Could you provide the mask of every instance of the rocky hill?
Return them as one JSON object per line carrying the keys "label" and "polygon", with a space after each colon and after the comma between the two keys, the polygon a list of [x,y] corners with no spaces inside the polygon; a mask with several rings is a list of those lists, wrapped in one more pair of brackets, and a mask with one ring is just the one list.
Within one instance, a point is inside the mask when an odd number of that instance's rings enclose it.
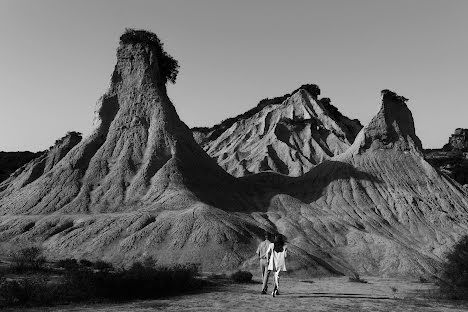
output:
{"label": "rocky hill", "polygon": [[209,155],[222,167],[228,172],[235,176],[242,176],[265,171],[272,171],[292,176],[298,176],[303,174],[319,163],[343,152],[351,145],[362,126],[357,120],[351,120],[340,113],[335,106],[331,105],[328,98],[319,99],[320,89],[315,85],[304,85],[289,94],[275,98],[262,100],[256,107],[241,115],[226,120],[210,128],[193,128],[194,137]]}
{"label": "rocky hill", "polygon": [[[110,88],[101,100],[96,128],[91,135],[79,141],[71,136],[59,141],[42,159],[33,161],[0,184],[0,247],[38,244],[45,248],[50,258],[69,257],[94,259],[99,258],[125,265],[152,255],[159,264],[195,262],[201,264],[202,270],[221,271],[243,268],[258,270],[255,250],[264,230],[282,233],[287,237],[290,253],[288,268],[291,272],[305,271],[315,274],[363,274],[416,276],[437,274],[444,254],[468,229],[468,193],[459,184],[440,174],[424,160],[420,141],[416,135],[412,116],[404,98],[386,90],[382,93],[382,109],[360,132],[347,150],[322,162],[303,175],[293,178],[272,171],[236,178],[228,174],[211,159],[195,141],[190,130],[179,118],[166,93],[165,82],[175,80],[176,61],[166,54],[156,36],[148,32],[128,30],[121,38]],[[303,102],[312,101],[320,107],[307,90],[297,90],[288,101],[302,104],[290,105],[299,111],[305,111]]]}
{"label": "rocky hill", "polygon": [[436,168],[456,181],[468,188],[468,129],[457,128],[450,138],[448,143],[441,149],[433,149],[425,151],[425,156],[427,161]]}
{"label": "rocky hill", "polygon": [[43,154],[43,152],[35,152],[37,153],[27,151],[19,152],[3,152],[3,150],[0,154],[0,182],[6,180],[11,174],[24,165],[29,162],[33,159]]}

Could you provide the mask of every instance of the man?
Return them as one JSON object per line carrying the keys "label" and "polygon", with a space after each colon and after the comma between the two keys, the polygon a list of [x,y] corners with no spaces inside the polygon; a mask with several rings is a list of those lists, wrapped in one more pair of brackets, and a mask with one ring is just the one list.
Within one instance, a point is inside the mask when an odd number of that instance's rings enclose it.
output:
{"label": "man", "polygon": [[[267,253],[268,248],[271,243],[269,240],[270,236],[268,232],[265,231],[264,238],[266,239],[260,243],[257,249],[256,254],[258,255],[260,263],[260,267],[262,275],[262,283],[264,280],[265,276],[268,272],[268,261],[266,251]],[[265,286],[262,290],[262,294],[266,294],[267,292],[267,286]],[[264,285],[266,285],[265,282]]]}

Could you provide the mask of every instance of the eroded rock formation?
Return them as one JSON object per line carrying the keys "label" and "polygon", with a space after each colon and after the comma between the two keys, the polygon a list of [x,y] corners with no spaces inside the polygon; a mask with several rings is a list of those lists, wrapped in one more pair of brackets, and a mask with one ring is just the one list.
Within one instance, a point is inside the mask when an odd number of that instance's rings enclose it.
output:
{"label": "eroded rock formation", "polygon": [[448,143],[441,149],[433,149],[425,151],[425,156],[428,162],[432,164],[436,168],[456,181],[468,188],[468,129],[457,128],[450,138]]}
{"label": "eroded rock formation", "polygon": [[298,176],[303,174],[319,163],[343,152],[351,145],[362,126],[357,120],[351,120],[343,115],[331,104],[328,98],[317,99],[321,90],[315,85],[303,85],[292,93],[278,98],[262,100],[257,107],[243,114],[225,121],[211,128],[192,128],[195,138],[210,156],[217,161],[219,165],[234,176],[242,176],[265,171],[272,171],[291,176]]}
{"label": "eroded rock formation", "polygon": [[[117,55],[117,62],[109,90],[103,97],[98,111],[99,121],[94,133],[78,142],[70,140],[59,141],[42,159],[40,166],[35,160],[0,185],[0,243],[1,247],[34,243],[43,246],[50,257],[101,258],[121,264],[129,264],[150,255],[161,264],[199,262],[204,270],[214,271],[233,270],[240,267],[258,269],[254,252],[264,230],[283,233],[287,238],[290,250],[289,271],[306,270],[315,274],[341,274],[416,275],[437,274],[444,252],[468,230],[468,194],[460,185],[440,174],[424,160],[411,114],[403,98],[390,91],[383,92],[381,110],[368,125],[361,130],[351,146],[338,155],[323,161],[304,174],[294,178],[269,171],[235,179],[217,165],[194,140],[191,132],[179,118],[166,93],[165,84],[168,76],[161,74],[167,63],[160,63],[164,53],[155,34],[131,31],[121,40]],[[313,117],[330,126],[325,137],[337,138],[341,127],[333,128],[337,120],[317,117],[320,106],[306,90],[298,90],[283,104],[273,105],[265,111],[269,115],[256,131],[279,141],[275,128],[292,126],[279,121],[284,117],[294,120],[295,113]],[[255,159],[256,148],[246,148],[245,159]],[[287,114],[275,113],[274,107],[282,105]],[[308,111],[304,103],[313,105],[314,110]],[[345,133],[342,142],[352,143]]]}
{"label": "eroded rock formation", "polygon": [[38,157],[44,153],[42,152],[35,152],[37,153],[27,151],[19,152],[5,152],[1,151],[0,154],[0,182],[5,180],[13,173],[24,165],[28,163],[33,159]]}

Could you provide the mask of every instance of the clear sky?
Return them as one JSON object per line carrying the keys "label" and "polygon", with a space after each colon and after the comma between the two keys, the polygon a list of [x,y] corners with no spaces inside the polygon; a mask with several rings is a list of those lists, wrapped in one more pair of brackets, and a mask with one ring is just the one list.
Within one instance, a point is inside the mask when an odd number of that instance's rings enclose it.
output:
{"label": "clear sky", "polygon": [[468,102],[466,93],[468,85],[468,0],[349,1],[266,1],[130,1],[0,0],[0,27],[2,34],[0,49],[0,151],[44,150],[72,129],[88,134],[92,128],[93,114],[97,100],[107,89],[116,59],[115,52],[119,37],[126,27],[147,29],[156,33],[165,44],[165,49],[179,61],[181,68],[176,84],[169,86],[168,92],[182,120],[190,126],[210,126],[224,119],[241,113],[256,105],[261,98],[284,95],[305,83],[315,83],[320,86],[323,96],[329,97],[344,115],[366,124],[379,109],[380,89],[390,89],[410,99],[408,104],[413,113],[417,132],[425,147],[441,147],[456,127],[468,128]]}

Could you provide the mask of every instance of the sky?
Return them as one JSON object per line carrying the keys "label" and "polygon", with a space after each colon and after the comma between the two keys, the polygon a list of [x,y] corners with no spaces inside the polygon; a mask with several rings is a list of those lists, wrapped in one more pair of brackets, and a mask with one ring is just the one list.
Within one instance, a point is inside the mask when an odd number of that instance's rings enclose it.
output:
{"label": "sky", "polygon": [[86,135],[92,130],[94,112],[98,98],[107,90],[116,60],[116,50],[120,36],[127,27],[150,30],[160,37],[167,52],[180,62],[180,70],[176,83],[168,86],[168,93],[181,119],[189,126],[211,126],[254,107],[261,99],[284,95],[306,83],[314,83],[320,86],[323,97],[329,97],[343,114],[367,124],[380,108],[380,91],[386,88],[406,97],[415,122],[416,131],[426,149],[442,147],[456,128],[468,128],[468,101],[465,93],[468,86],[468,0],[394,0],[390,1],[376,0],[277,1],[271,0],[234,1],[212,0],[183,1],[55,0],[0,0],[0,28],[2,32],[0,47],[0,151],[44,150],[69,131],[79,131]]}

